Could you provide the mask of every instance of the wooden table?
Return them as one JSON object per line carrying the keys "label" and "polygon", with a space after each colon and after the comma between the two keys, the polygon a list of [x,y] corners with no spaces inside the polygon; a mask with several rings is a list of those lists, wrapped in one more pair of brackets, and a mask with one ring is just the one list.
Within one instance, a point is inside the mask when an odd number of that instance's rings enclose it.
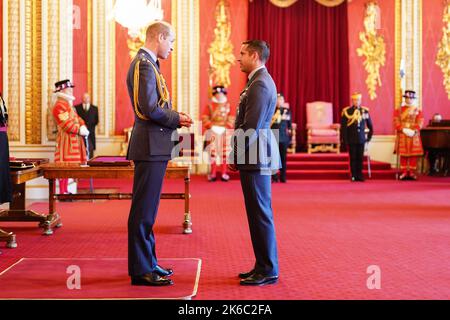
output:
{"label": "wooden table", "polygon": [[[25,159],[28,161],[35,162],[35,167],[33,168],[21,170],[11,170],[11,176],[13,187],[13,198],[9,210],[0,210],[0,221],[35,221],[39,222],[39,227],[44,228],[44,234],[50,234],[51,229],[58,224],[58,220],[53,217],[37,213],[31,210],[26,210],[26,182],[37,178],[43,176],[43,171],[40,167],[42,163],[47,163],[49,159]],[[17,245],[15,235],[10,232],[6,232],[0,229],[0,241],[6,241],[9,248],[15,248]]]}
{"label": "wooden table", "polygon": [[[49,219],[56,219],[53,217],[57,216],[55,200],[93,200],[98,199],[115,200],[132,199],[132,193],[92,193],[94,192],[79,194],[55,194],[55,179],[71,178],[78,179],[88,179],[92,178],[105,179],[132,179],[134,175],[134,167],[130,161],[130,165],[124,165],[116,166],[112,165],[102,166],[95,166],[75,164],[59,163],[42,164],[43,175],[49,182]],[[166,173],[165,178],[179,178],[184,179],[184,192],[176,193],[161,193],[161,199],[173,199],[184,200],[184,210],[183,233],[188,234],[192,233],[191,225],[192,226],[190,210],[190,195],[189,191],[190,177],[190,171],[188,166],[169,163]]]}

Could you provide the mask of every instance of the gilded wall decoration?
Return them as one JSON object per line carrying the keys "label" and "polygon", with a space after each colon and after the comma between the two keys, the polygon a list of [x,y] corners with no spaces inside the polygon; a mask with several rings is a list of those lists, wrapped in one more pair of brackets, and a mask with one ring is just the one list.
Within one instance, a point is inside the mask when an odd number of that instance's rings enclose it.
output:
{"label": "gilded wall decoration", "polygon": [[[270,0],[271,3],[279,7],[284,8],[288,7],[300,0]],[[321,4],[322,5],[330,7],[337,6],[343,3],[346,0],[314,0],[317,2]],[[249,0],[251,1],[253,0]]]}
{"label": "gilded wall decoration", "polygon": [[20,76],[21,72],[20,63],[20,55],[18,54],[20,51],[20,0],[9,0],[7,3],[7,22],[8,26],[7,31],[7,54],[7,75],[6,73],[7,83],[4,85],[6,93],[6,101],[9,113],[9,130],[8,135],[10,141],[21,141],[20,130],[20,105],[21,101],[20,92]]}
{"label": "gilded wall decoration", "polygon": [[373,100],[377,97],[376,91],[377,87],[382,85],[380,73],[381,67],[385,65],[386,53],[386,47],[383,36],[377,34],[377,28],[376,30],[378,6],[375,1],[371,1],[366,4],[366,9],[364,21],[364,32],[360,32],[359,37],[361,41],[361,47],[357,49],[358,56],[365,56],[364,66],[367,73],[366,83],[370,99]]}
{"label": "gilded wall decoration", "polygon": [[25,91],[25,137],[26,144],[41,144],[41,111],[42,89],[42,9],[42,0],[26,0],[25,5]]}
{"label": "gilded wall decoration", "polygon": [[447,0],[445,5],[443,17],[443,24],[444,24],[442,32],[442,37],[438,45],[438,51],[437,56],[436,63],[442,71],[444,79],[443,80],[443,84],[445,88],[448,95],[450,101],[450,0]]}
{"label": "gilded wall decoration", "polygon": [[209,73],[211,86],[216,85],[220,85],[227,87],[231,84],[230,75],[230,68],[235,62],[235,57],[233,53],[233,45],[230,40],[231,32],[230,11],[228,1],[224,0],[220,0],[217,2],[215,15],[216,21],[216,26],[214,30],[214,39],[211,43],[208,52],[210,55],[210,68]]}

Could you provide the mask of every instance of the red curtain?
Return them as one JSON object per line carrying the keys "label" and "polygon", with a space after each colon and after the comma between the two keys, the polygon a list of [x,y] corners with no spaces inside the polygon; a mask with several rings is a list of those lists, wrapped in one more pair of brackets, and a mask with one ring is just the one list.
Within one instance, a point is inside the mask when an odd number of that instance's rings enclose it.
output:
{"label": "red curtain", "polygon": [[302,0],[287,8],[278,8],[267,0],[253,0],[249,5],[249,17],[248,21],[249,39],[259,39],[267,41],[270,46],[271,54],[267,63],[267,67],[277,86],[278,91],[285,95],[286,101],[290,103],[293,119],[298,127],[297,134],[300,145],[304,147],[306,140],[306,102],[325,101],[333,103],[335,123],[340,120],[340,110],[349,104],[349,55],[348,32],[347,2],[335,7],[328,7],[321,5],[314,0]]}

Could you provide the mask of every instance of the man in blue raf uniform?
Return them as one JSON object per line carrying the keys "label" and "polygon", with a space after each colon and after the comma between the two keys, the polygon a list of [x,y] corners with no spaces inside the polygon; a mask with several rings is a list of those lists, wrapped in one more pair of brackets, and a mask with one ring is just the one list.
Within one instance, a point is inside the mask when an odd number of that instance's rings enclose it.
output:
{"label": "man in blue raf uniform", "polygon": [[168,162],[175,153],[174,146],[174,141],[178,141],[176,132],[176,128],[182,126],[189,127],[192,123],[192,119],[186,114],[172,110],[168,89],[159,68],[158,58],[166,59],[173,50],[175,35],[172,27],[168,23],[160,21],[152,24],[147,28],[145,45],[140,49],[132,62],[127,75],[127,83],[129,94],[135,115],[135,120],[126,159],[133,160],[135,165],[132,200],[128,224],[128,267],[132,285],[161,286],[169,285],[173,283],[168,277],[174,272],[170,269],[165,269],[157,264],[153,226],[155,222],[159,204],[163,180]]}
{"label": "man in blue raf uniform", "polygon": [[263,41],[257,40],[245,41],[241,48],[239,61],[241,70],[248,75],[247,86],[241,94],[240,102],[235,123],[235,131],[233,137],[233,149],[230,155],[232,162],[229,166],[231,170],[239,170],[252,243],[256,261],[251,271],[239,274],[241,285],[263,285],[278,282],[278,263],[277,248],[271,201],[271,174],[280,168],[279,152],[277,142],[270,128],[271,119],[274,113],[277,97],[276,87],[272,78],[265,67],[265,63],[269,57],[270,52],[268,45]]}
{"label": "man in blue raf uniform", "polygon": [[[365,107],[361,107],[361,101],[362,97],[360,93],[356,93],[352,95],[352,106],[344,108],[342,111],[341,126],[341,138],[344,144],[348,145],[350,159],[351,177],[351,181],[364,181],[362,170],[363,166],[363,156],[366,142],[370,141],[373,134],[373,128],[371,119],[369,113],[369,109]],[[366,127],[369,129],[368,133],[366,138]]]}

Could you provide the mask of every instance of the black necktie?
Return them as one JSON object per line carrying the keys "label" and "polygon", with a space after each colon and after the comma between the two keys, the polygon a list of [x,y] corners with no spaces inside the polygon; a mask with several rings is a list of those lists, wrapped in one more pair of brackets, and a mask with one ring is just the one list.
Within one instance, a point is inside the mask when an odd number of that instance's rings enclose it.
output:
{"label": "black necktie", "polygon": [[160,67],[160,63],[158,58],[156,61],[156,65],[157,65],[159,69]]}

